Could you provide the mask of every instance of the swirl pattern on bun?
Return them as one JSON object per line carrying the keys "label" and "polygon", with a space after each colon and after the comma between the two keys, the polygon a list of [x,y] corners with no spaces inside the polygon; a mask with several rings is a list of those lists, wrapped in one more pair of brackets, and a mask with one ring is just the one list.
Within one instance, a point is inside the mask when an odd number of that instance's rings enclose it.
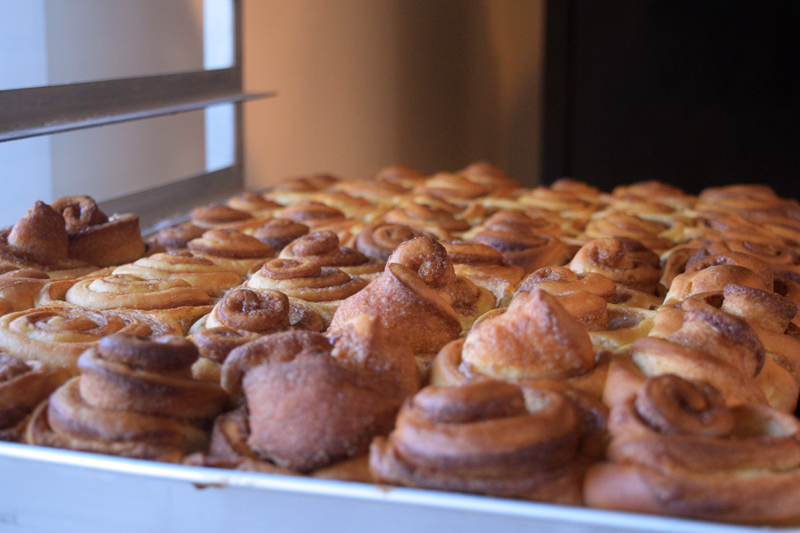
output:
{"label": "swirl pattern on bun", "polygon": [[729,408],[717,389],[702,381],[687,381],[671,374],[648,378],[634,396],[612,408],[608,427],[612,437],[608,450],[608,460],[591,467],[587,474],[584,492],[586,503],[593,507],[660,514],[691,518],[757,524],[778,524],[797,521],[800,502],[796,488],[800,478],[800,446],[798,442],[800,422],[792,416],[762,405],[743,404]]}
{"label": "swirl pattern on bun", "polygon": [[129,335],[112,335],[102,339],[96,346],[82,354],[78,362],[81,374],[61,387],[37,410],[26,432],[26,440],[32,444],[171,462],[177,462],[186,454],[205,449],[208,444],[208,436],[205,427],[228,407],[230,400],[224,390],[214,383],[191,379],[191,365],[197,358],[197,349],[187,340],[172,336],[148,338]]}
{"label": "swirl pattern on bun", "polygon": [[[597,430],[605,426],[604,410],[600,407],[586,409],[576,405],[572,398],[554,389],[530,387],[522,388],[501,381],[478,380],[451,387],[429,386],[407,401],[399,413],[395,429],[388,438],[376,438],[371,447],[370,466],[377,481],[383,483],[572,504],[580,504],[583,471],[591,458],[583,445],[587,439],[598,438],[601,431],[592,432],[586,418],[594,418]],[[581,411],[593,413],[583,419]]]}

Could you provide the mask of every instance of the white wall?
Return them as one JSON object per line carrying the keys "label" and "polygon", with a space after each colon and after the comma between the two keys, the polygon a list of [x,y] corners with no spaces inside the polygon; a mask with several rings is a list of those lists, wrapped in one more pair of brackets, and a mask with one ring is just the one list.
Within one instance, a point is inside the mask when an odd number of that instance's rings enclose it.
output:
{"label": "white wall", "polygon": [[[204,65],[204,40],[203,0],[113,0],[0,0],[0,90],[122,77],[143,76],[202,69]],[[198,111],[189,113],[22,140],[0,143],[0,181],[6,189],[0,199],[0,227],[12,224],[38,199],[49,201],[64,195],[90,194],[101,202],[206,171],[205,113]],[[230,148],[208,159],[219,166],[230,159]],[[218,112],[210,123],[219,123],[231,130],[229,117]],[[204,0],[210,4],[222,4],[230,0]]]}
{"label": "white wall", "polygon": [[[162,74],[203,68],[203,0],[197,0],[66,0],[46,0],[46,11],[48,51],[48,79],[50,84]],[[203,172],[205,168],[205,117],[201,111],[65,133],[52,136],[52,183],[55,197],[77,194],[89,194],[101,201],[136,192]]]}
{"label": "white wall", "polygon": [[[44,0],[0,0],[0,86],[1,90],[38,86],[47,82],[47,70],[44,13]],[[0,199],[0,226],[6,226],[21,217],[35,200],[41,198],[49,201],[51,197],[50,170],[50,140],[44,136],[10,142],[0,143],[0,183],[4,189]]]}

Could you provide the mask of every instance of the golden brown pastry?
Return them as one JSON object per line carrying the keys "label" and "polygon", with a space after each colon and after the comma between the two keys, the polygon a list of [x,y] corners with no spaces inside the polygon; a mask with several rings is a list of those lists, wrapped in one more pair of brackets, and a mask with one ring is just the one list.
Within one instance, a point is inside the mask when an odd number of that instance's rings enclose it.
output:
{"label": "golden brown pastry", "polygon": [[427,387],[405,403],[398,416],[396,427],[388,438],[376,438],[370,449],[370,467],[377,481],[381,483],[464,492],[576,505],[580,504],[583,473],[599,446],[588,441],[600,439],[605,423],[604,409],[589,402],[579,403],[576,395],[568,396],[557,390],[543,387],[519,387],[502,381],[478,380],[451,387]]}
{"label": "golden brown pastry", "polygon": [[371,179],[377,183],[394,185],[402,187],[406,191],[410,191],[417,186],[425,182],[426,178],[417,171],[407,166],[400,164],[395,164],[383,168],[376,173]]}
{"label": "golden brown pastry", "polygon": [[310,305],[275,290],[240,287],[229,291],[214,307],[208,316],[193,327],[190,338],[198,347],[202,356],[194,368],[195,377],[219,380],[219,368],[231,350],[238,346],[267,334],[293,329],[321,332],[325,329],[325,321]]}
{"label": "golden brown pastry", "polygon": [[[139,310],[174,321],[185,331],[197,320],[212,309],[213,299],[203,290],[181,279],[146,279],[130,274],[109,274],[109,275],[88,277],[77,280],[64,292],[63,301],[74,306],[88,309],[103,310],[120,309]],[[46,303],[56,303],[54,300]]]}
{"label": "golden brown pastry", "polygon": [[490,189],[462,174],[456,174],[443,172],[439,172],[429,178],[421,185],[414,188],[413,194],[420,195],[429,195],[443,199],[453,204],[463,206],[471,200],[474,200],[489,193]]}
{"label": "golden brown pastry", "polygon": [[57,199],[51,207],[65,219],[66,227],[69,237],[69,257],[102,267],[115,266],[134,261],[145,254],[146,246],[141,235],[138,216],[131,214],[117,214],[107,217],[99,208],[93,199],[87,196],[72,196]]}
{"label": "golden brown pastry", "polygon": [[[766,357],[764,362],[764,366],[755,379],[764,391],[771,406],[787,412],[793,412],[797,405],[798,394],[800,394],[800,332],[791,322],[797,313],[797,304],[777,294],[748,286],[729,283],[719,290],[697,294],[688,299],[697,301],[744,320],[750,327],[764,347]],[[671,335],[678,321],[679,311],[665,308],[659,312],[668,318],[658,321],[652,333],[663,337]],[[685,305],[694,305],[690,300]]]}
{"label": "golden brown pastry", "polygon": [[41,298],[41,293],[51,278],[45,272],[34,269],[16,269],[0,274],[0,299],[8,303],[9,305],[2,314],[9,312],[26,310],[36,306],[39,302]]}
{"label": "golden brown pastry", "polygon": [[309,227],[289,219],[281,218],[273,218],[254,229],[252,233],[253,237],[268,245],[278,252],[294,240],[308,233]]}
{"label": "golden brown pastry", "polygon": [[431,234],[442,240],[452,239],[456,235],[469,229],[471,225],[465,220],[456,218],[453,213],[438,207],[432,207],[412,202],[406,202],[384,214],[384,222],[408,226],[421,232]]}
{"label": "golden brown pastry", "polygon": [[304,258],[315,262],[324,267],[335,267],[348,274],[358,276],[369,281],[381,273],[385,265],[385,261],[368,256],[355,249],[340,245],[340,241],[336,234],[330,231],[318,231],[298,238],[286,246],[280,253],[279,258]]}
{"label": "golden brown pastry", "polygon": [[[775,294],[779,294],[788,300],[794,302],[800,309],[800,284],[793,280],[782,276],[776,276],[773,286]],[[792,319],[792,323],[799,327],[800,327],[800,312]]]}
{"label": "golden brown pastry", "polygon": [[659,283],[668,290],[675,277],[685,272],[687,262],[701,249],[704,243],[695,240],[691,240],[675,246],[661,255],[660,260],[662,268],[662,274]]}
{"label": "golden brown pastry", "polygon": [[[392,205],[396,203],[401,195],[405,193],[408,189],[399,183],[383,180],[341,180],[330,188],[330,192],[342,192],[347,194],[352,197],[363,198],[376,205]],[[375,211],[380,212],[380,208]]]}
{"label": "golden brown pastry", "polygon": [[431,359],[446,343],[457,338],[462,329],[461,320],[451,306],[414,271],[402,264],[390,263],[382,275],[377,278],[365,288],[342,302],[332,319],[330,330],[336,331],[349,320],[363,314],[376,315],[385,328],[395,333],[402,343],[409,345],[415,355],[423,359]]}
{"label": "golden brown pastry", "polygon": [[764,279],[748,268],[737,265],[723,265],[714,265],[704,269],[678,275],[673,279],[670,289],[665,297],[665,305],[676,305],[693,295],[722,290],[725,285],[733,283],[768,291],[768,286]]}
{"label": "golden brown pastry", "polygon": [[346,215],[340,210],[317,201],[308,200],[293,204],[282,211],[280,217],[292,220],[292,221],[306,225],[313,230],[316,228],[346,219]]}
{"label": "golden brown pastry", "polygon": [[253,215],[249,212],[236,209],[223,204],[209,204],[194,208],[190,213],[190,220],[193,225],[206,229],[237,229],[253,222]]}
{"label": "golden brown pastry", "polygon": [[117,267],[113,270],[112,274],[130,274],[144,279],[157,280],[164,280],[181,279],[193,286],[204,290],[209,296],[218,297],[226,290],[241,283],[240,275],[221,266],[207,258],[196,256],[189,252],[172,251],[165,253],[158,253],[138,260],[133,263]]}
{"label": "golden brown pastry", "polygon": [[794,417],[762,405],[744,404],[728,408],[719,392],[707,383],[687,381],[675,376],[666,375],[647,379],[635,396],[612,408],[608,424],[612,439],[608,451],[608,460],[591,467],[587,474],[584,491],[585,503],[592,507],[677,516],[696,519],[755,524],[786,525],[800,522],[800,501],[797,488],[800,483],[800,422]]}
{"label": "golden brown pastry", "polygon": [[316,193],[311,196],[312,201],[318,202],[341,211],[348,218],[370,222],[379,217],[384,210],[374,203],[360,196],[353,196],[345,192],[339,191],[330,190]]}
{"label": "golden brown pastry", "polygon": [[203,235],[207,229],[194,225],[191,221],[182,223],[166,227],[161,229],[146,239],[148,243],[154,246],[162,247],[167,250],[176,250],[185,249],[188,242]]}
{"label": "golden brown pastry", "polygon": [[613,189],[611,195],[615,200],[624,199],[645,200],[669,206],[673,208],[686,208],[690,207],[697,201],[696,197],[687,194],[679,188],[656,180],[648,180],[625,185],[618,186]]}
{"label": "golden brown pastry", "polygon": [[227,206],[237,210],[247,212],[257,218],[264,218],[269,216],[277,210],[281,209],[283,206],[276,202],[269,200],[258,194],[249,191],[245,191],[229,198],[226,202]]}
{"label": "golden brown pastry", "polygon": [[732,185],[704,188],[697,199],[707,206],[712,206],[717,209],[732,211],[739,213],[750,212],[766,212],[773,210],[780,212],[787,210],[795,212],[798,208],[796,201],[781,199],[768,184],[736,184]]}
{"label": "golden brown pastry", "polygon": [[45,271],[51,278],[78,276],[98,269],[84,260],[69,258],[69,239],[64,218],[47,204],[38,200],[13,227],[0,230],[0,264],[21,268],[30,268]]}
{"label": "golden brown pastry", "polygon": [[343,300],[355,294],[367,285],[367,281],[357,276],[350,275],[334,267],[324,267],[314,261],[301,258],[278,258],[266,262],[246,283],[247,287],[253,289],[272,289],[306,302],[318,312],[328,324]]}
{"label": "golden brown pastry", "polygon": [[90,226],[96,226],[108,222],[108,217],[99,207],[94,199],[88,196],[72,196],[68,197],[63,197],[53,202],[51,206],[55,211],[61,214],[64,219],[67,232],[71,234]]}
{"label": "golden brown pastry", "polygon": [[[667,224],[649,219],[642,215],[631,214],[631,210],[620,206],[620,210],[614,210],[597,213],[587,225],[584,231],[585,236],[590,239],[600,239],[610,237],[631,239],[639,242],[653,252],[660,254],[672,247],[674,243],[668,238],[659,235],[668,229]],[[659,208],[659,203],[651,208],[655,210]],[[648,206],[639,206],[643,209]]]}
{"label": "golden brown pastry", "polygon": [[207,230],[201,237],[192,240],[187,243],[188,250],[197,257],[205,257],[226,270],[231,271],[243,276],[254,266],[274,257],[277,253],[272,247],[255,238],[244,234],[236,230],[229,229]]}
{"label": "golden brown pastry", "polygon": [[[401,197],[399,203],[399,207],[418,205],[424,206],[434,211],[448,213],[457,218],[465,210],[464,206],[460,206],[450,202],[442,198],[426,194],[414,194]],[[458,224],[463,225],[463,223]]]}
{"label": "golden brown pastry", "polygon": [[681,229],[673,227],[678,224],[684,224],[692,217],[687,217],[684,213],[667,204],[650,197],[641,197],[634,195],[628,195],[624,197],[615,196],[608,206],[592,215],[592,219],[586,228],[586,233],[594,238],[598,238],[606,236],[627,236],[641,241],[656,251],[662,251],[673,246],[672,238],[676,235],[681,235]]}
{"label": "golden brown pastry", "polygon": [[446,249],[448,257],[453,264],[455,274],[469,280],[479,286],[488,290],[496,297],[496,307],[508,305],[514,292],[516,286],[526,274],[525,270],[520,266],[504,263],[502,254],[490,246],[474,242],[456,241],[442,241],[442,245]]}
{"label": "golden brown pastry", "polygon": [[197,350],[189,341],[173,336],[148,338],[120,334],[104,337],[96,346],[82,354],[78,362],[82,375],[69,381],[50,396],[49,401],[38,408],[26,431],[26,441],[31,444],[178,463],[184,455],[205,449],[208,444],[208,435],[205,429],[215,417],[229,407],[229,396],[215,383],[191,379],[191,365],[197,358]]}
{"label": "golden brown pastry", "polygon": [[225,326],[238,330],[262,334],[267,334],[288,329],[300,329],[319,332],[323,331],[323,320],[313,308],[299,300],[291,298],[280,292],[267,289],[257,290],[241,287],[228,292],[215,306],[205,322],[205,326],[211,328]]}
{"label": "golden brown pastry", "polygon": [[197,379],[208,380],[216,382],[220,382],[220,367],[232,350],[257,339],[262,335],[225,326],[201,327],[190,330],[188,338],[199,349],[200,357],[192,367],[192,376]]}
{"label": "golden brown pastry", "polygon": [[562,265],[568,262],[576,251],[565,244],[557,237],[545,233],[537,234],[527,227],[503,220],[487,221],[472,236],[473,242],[489,246],[499,251],[506,263],[519,266],[529,273],[542,267],[553,265]]}
{"label": "golden brown pastry", "polygon": [[27,362],[0,352],[0,441],[17,441],[21,439],[24,428],[29,416],[40,402],[44,400],[59,386],[71,377],[66,370],[37,361],[31,361]]}
{"label": "golden brown pastry", "polygon": [[6,240],[8,245],[13,247],[23,253],[27,253],[36,256],[51,256],[55,258],[66,258],[68,254],[68,236],[63,218],[54,210],[44,202],[38,201],[6,234]]}
{"label": "golden brown pastry", "polygon": [[778,246],[784,246],[788,244],[775,231],[771,231],[765,227],[748,221],[743,215],[730,211],[724,210],[720,212],[713,211],[707,212],[698,205],[698,213],[688,221],[684,221],[679,235],[683,235],[683,240],[695,239],[707,242],[714,242],[722,240],[748,240]]}
{"label": "golden brown pastry", "polygon": [[357,219],[347,217],[343,211],[325,204],[318,201],[309,200],[297,203],[285,208],[280,214],[281,218],[286,218],[305,225],[309,227],[310,231],[320,231],[327,230],[336,233],[341,242],[345,242],[363,228],[365,224]]}
{"label": "golden brown pastry", "polygon": [[752,271],[760,277],[768,289],[771,290],[771,286],[774,276],[774,272],[768,263],[760,259],[753,254],[737,252],[733,251],[714,254],[709,255],[706,250],[702,250],[694,255],[687,261],[685,272],[689,273],[694,272],[718,265],[736,265],[745,267]]}
{"label": "golden brown pastry", "polygon": [[518,287],[519,291],[530,291],[539,288],[553,295],[558,296],[574,292],[585,292],[600,298],[606,302],[615,302],[617,298],[618,287],[609,278],[595,272],[587,272],[577,273],[564,266],[549,266],[538,269],[525,277]]}
{"label": "golden brown pastry", "polygon": [[601,200],[580,196],[573,191],[557,190],[540,186],[522,193],[517,200],[523,208],[539,208],[556,212],[565,217],[572,219],[588,219],[593,212],[599,209],[603,205]]}
{"label": "golden brown pastry", "polygon": [[468,331],[479,317],[496,307],[496,298],[489,290],[476,284],[464,277],[457,275],[445,247],[434,239],[427,237],[419,237],[400,244],[389,258],[387,264],[399,263],[411,269],[429,286],[435,290],[456,312],[461,322],[463,332]]}
{"label": "golden brown pastry", "polygon": [[684,272],[674,277],[665,298],[665,304],[674,304],[683,300],[694,294],[721,290],[727,284],[732,283],[744,285],[768,292],[772,292],[775,274],[769,264],[752,255],[736,252],[730,252],[711,255],[707,255],[702,249],[688,258]]}
{"label": "golden brown pastry", "polygon": [[486,161],[476,161],[459,171],[458,174],[465,177],[472,182],[482,185],[491,191],[502,189],[519,189],[521,186],[517,181],[511,178],[500,168]]}
{"label": "golden brown pastry", "polygon": [[660,262],[659,257],[640,243],[631,239],[623,238],[604,238],[590,241],[581,248],[567,266],[571,270],[577,273],[595,272],[604,275],[616,284],[621,285],[650,294],[658,292],[658,284],[661,274],[659,266]]}
{"label": "golden brown pastry", "polygon": [[0,350],[27,361],[42,361],[68,370],[73,373],[77,373],[77,359],[83,351],[94,346],[101,338],[114,333],[129,333],[139,335],[148,335],[181,334],[181,327],[171,320],[155,317],[139,311],[121,310],[98,311],[76,307],[46,306],[8,314],[0,317]]}
{"label": "golden brown pastry", "polygon": [[315,193],[320,191],[327,190],[340,181],[340,178],[331,174],[320,173],[303,176],[299,176],[285,179],[276,185],[268,192],[263,195],[267,199],[275,201],[285,206],[290,205],[306,200]]}
{"label": "golden brown pastry", "polygon": [[[332,344],[321,335],[308,332],[289,332],[274,334],[234,350],[223,366],[223,386],[235,395],[241,390],[247,411],[246,426],[230,427],[237,435],[227,434],[224,451],[241,453],[300,472],[310,472],[343,460],[365,454],[374,435],[388,434],[392,427],[397,411],[407,396],[413,395],[419,388],[420,378],[414,357],[406,345],[402,343],[373,316],[363,315],[343,324]],[[217,421],[217,428],[226,423],[224,418]],[[211,454],[217,450],[213,441]]]}
{"label": "golden brown pastry", "polygon": [[520,231],[537,235],[550,235],[556,237],[561,237],[564,233],[559,225],[555,222],[553,218],[541,213],[535,215],[533,212],[520,209],[505,209],[495,213],[490,216],[479,226],[464,234],[464,238],[468,240],[473,238],[475,234],[486,229],[490,230],[494,227],[508,231],[518,227]]}
{"label": "golden brown pastry", "polygon": [[761,228],[769,234],[780,240],[782,244],[797,249],[800,245],[800,209],[795,205],[790,205],[786,212],[769,210],[765,211],[753,212],[744,214],[744,218],[753,225]]}
{"label": "golden brown pastry", "polygon": [[719,196],[714,199],[704,195],[706,191],[701,194],[702,201],[697,204],[694,210],[699,223],[695,231],[709,240],[744,240],[751,239],[756,242],[790,246],[796,248],[800,242],[800,205],[797,201],[779,198],[770,188],[760,190],[755,186],[733,186],[729,188],[720,188],[714,194]]}
{"label": "golden brown pastry", "polygon": [[698,250],[695,254],[694,260],[701,259],[703,255],[711,255],[724,254],[730,252],[742,253],[753,256],[769,265],[776,275],[796,276],[800,269],[800,263],[798,259],[798,249],[786,246],[780,246],[768,243],[748,240],[721,240],[710,243],[704,247],[702,251]]}
{"label": "golden brown pastry", "polygon": [[539,289],[518,293],[505,313],[483,320],[472,329],[466,337],[446,345],[436,357],[432,369],[431,383],[439,385],[455,384],[477,376],[521,383],[542,379],[565,380],[599,398],[603,389],[606,365],[597,363],[594,348],[585,327],[566,311],[556,298]]}
{"label": "golden brown pastry", "polygon": [[582,181],[567,177],[562,177],[550,184],[549,188],[554,191],[574,193],[580,197],[585,197],[593,199],[597,199],[601,193],[599,189]]}
{"label": "golden brown pastry", "polygon": [[424,233],[404,225],[384,222],[379,222],[366,227],[348,243],[348,246],[370,257],[384,261],[386,261],[395,249],[402,243],[417,237],[424,236]]}
{"label": "golden brown pastry", "polygon": [[662,308],[656,316],[656,323],[649,336],[638,339],[630,346],[629,350],[632,366],[621,360],[612,362],[609,372],[605,401],[610,406],[632,395],[646,378],[663,374],[675,374],[686,379],[707,381],[721,393],[729,405],[748,403],[768,404],[767,396],[755,379],[765,365],[765,350],[755,331],[744,321],[699,299],[691,298],[683,302],[680,309]]}
{"label": "golden brown pastry", "polygon": [[585,326],[595,346],[616,353],[624,351],[634,340],[647,334],[653,326],[655,317],[655,309],[660,302],[657,298],[631,289],[617,286],[603,275],[592,272],[577,274],[564,267],[546,267],[536,271],[525,278],[519,286],[518,291],[529,291],[539,288],[554,296],[569,313]]}

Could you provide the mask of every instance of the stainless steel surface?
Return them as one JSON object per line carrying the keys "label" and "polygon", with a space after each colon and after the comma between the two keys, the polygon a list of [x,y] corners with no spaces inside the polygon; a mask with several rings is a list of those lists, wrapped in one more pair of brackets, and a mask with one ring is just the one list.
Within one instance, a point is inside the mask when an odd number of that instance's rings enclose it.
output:
{"label": "stainless steel surface", "polygon": [[274,96],[273,92],[241,93],[241,67],[225,69],[146,77],[50,86],[16,90],[0,91],[0,141],[5,141],[99,126],[199,109],[217,104],[243,101]]}
{"label": "stainless steel surface", "polygon": [[242,173],[238,164],[209,173],[206,173],[134,194],[100,203],[101,209],[108,214],[117,213],[136,213],[139,217],[141,230],[146,234],[165,226],[188,219],[188,215],[192,208],[205,204],[224,200],[243,189]]}
{"label": "stainless steel surface", "polygon": [[[9,443],[0,444],[0,531],[112,531],[183,532],[256,530],[275,532],[325,531],[329,533],[363,531],[399,532],[441,531],[478,532],[504,531],[594,533],[658,532],[683,533],[754,533],[765,529],[737,526],[440,492],[262,474],[157,463]],[[784,529],[797,533],[800,529]]]}

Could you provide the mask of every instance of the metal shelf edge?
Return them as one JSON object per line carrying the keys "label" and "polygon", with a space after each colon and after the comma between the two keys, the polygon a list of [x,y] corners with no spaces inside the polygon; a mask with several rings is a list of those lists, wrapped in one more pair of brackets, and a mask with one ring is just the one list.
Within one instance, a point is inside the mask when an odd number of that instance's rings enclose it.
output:
{"label": "metal shelf edge", "polygon": [[46,123],[30,123],[4,130],[0,127],[0,142],[20,139],[120,123],[129,121],[162,116],[196,110],[219,104],[230,103],[239,103],[252,100],[276,96],[275,92],[263,92],[261,93],[238,93],[193,100],[180,101],[164,105],[155,105],[151,107],[144,107],[100,115],[75,117],[61,121]]}

